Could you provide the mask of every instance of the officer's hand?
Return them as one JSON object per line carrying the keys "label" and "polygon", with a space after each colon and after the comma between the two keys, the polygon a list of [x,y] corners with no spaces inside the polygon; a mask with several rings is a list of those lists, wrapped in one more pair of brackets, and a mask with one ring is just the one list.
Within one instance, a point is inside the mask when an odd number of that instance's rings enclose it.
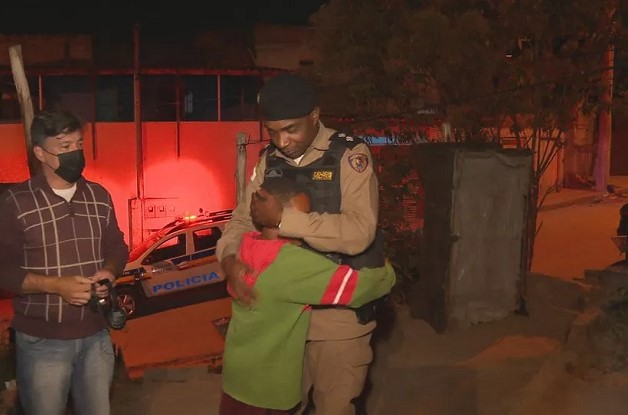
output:
{"label": "officer's hand", "polygon": [[245,274],[250,271],[246,264],[237,259],[234,255],[227,255],[221,262],[221,266],[226,276],[227,281],[231,290],[233,291],[236,300],[246,306],[251,306],[255,299],[255,293],[252,287],[246,284],[245,279]]}
{"label": "officer's hand", "polygon": [[79,306],[87,304],[91,297],[91,289],[92,279],[80,276],[67,276],[57,278],[54,285],[53,292],[61,296],[66,301],[71,304]]}
{"label": "officer's hand", "polygon": [[254,223],[261,226],[271,228],[277,227],[281,220],[283,211],[283,205],[278,199],[263,189],[259,189],[257,192],[253,193],[250,207],[251,217]]}

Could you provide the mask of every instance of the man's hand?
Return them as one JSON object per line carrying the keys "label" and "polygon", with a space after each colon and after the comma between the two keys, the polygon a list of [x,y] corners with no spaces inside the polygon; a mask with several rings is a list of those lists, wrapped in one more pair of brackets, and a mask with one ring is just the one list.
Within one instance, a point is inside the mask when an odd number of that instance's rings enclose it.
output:
{"label": "man's hand", "polygon": [[283,205],[278,199],[263,189],[259,189],[258,191],[252,194],[250,209],[250,212],[253,223],[264,227],[273,228],[277,227],[281,221],[283,210]]}
{"label": "man's hand", "polygon": [[108,287],[103,284],[98,284],[102,280],[108,280],[113,283],[115,279],[115,277],[112,272],[104,268],[97,271],[94,275],[89,278],[92,283],[96,283],[96,294],[99,298],[103,298],[107,297],[108,293]]}
{"label": "man's hand", "polygon": [[70,304],[80,306],[87,304],[91,297],[91,289],[92,279],[80,276],[72,276],[70,277],[61,277],[53,279],[53,287],[50,291],[57,294]]}
{"label": "man's hand", "polygon": [[234,255],[227,255],[221,262],[221,266],[225,274],[229,286],[235,295],[236,300],[246,306],[251,306],[255,299],[255,294],[253,288],[246,284],[244,277],[246,273],[250,271],[246,264],[237,259]]}

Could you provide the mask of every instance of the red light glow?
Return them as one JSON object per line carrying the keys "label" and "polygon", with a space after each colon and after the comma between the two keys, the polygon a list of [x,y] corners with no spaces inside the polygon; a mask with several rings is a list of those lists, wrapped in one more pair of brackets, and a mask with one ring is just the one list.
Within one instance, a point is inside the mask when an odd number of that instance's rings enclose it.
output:
{"label": "red light glow", "polygon": [[184,220],[193,220],[197,215],[191,215],[190,212],[211,211],[218,210],[232,207],[235,191],[222,183],[220,175],[215,173],[209,164],[203,164],[197,160],[179,159],[168,159],[160,162],[156,162],[147,167],[145,174],[145,197],[150,198],[174,198],[173,203],[176,207],[175,215],[184,216]]}

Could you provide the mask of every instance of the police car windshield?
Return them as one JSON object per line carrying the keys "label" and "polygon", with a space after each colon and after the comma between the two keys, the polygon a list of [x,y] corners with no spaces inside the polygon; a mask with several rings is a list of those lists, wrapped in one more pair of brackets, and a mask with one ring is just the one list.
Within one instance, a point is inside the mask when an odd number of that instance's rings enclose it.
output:
{"label": "police car windshield", "polygon": [[128,258],[127,262],[131,262],[136,260],[149,248],[154,245],[154,244],[171,230],[170,228],[164,228],[154,233],[145,240],[138,246],[132,250],[129,254],[129,258]]}

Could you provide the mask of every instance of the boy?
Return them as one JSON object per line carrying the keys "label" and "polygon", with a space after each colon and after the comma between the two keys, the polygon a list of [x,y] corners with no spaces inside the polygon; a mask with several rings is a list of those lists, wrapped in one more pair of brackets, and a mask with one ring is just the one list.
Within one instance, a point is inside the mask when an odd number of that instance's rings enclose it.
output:
{"label": "boy", "polygon": [[[318,304],[356,307],[388,294],[395,282],[394,271],[388,263],[382,268],[354,270],[345,265],[339,265],[319,254],[297,246],[298,241],[278,238],[278,228],[258,227],[260,232],[247,232],[243,237],[240,249],[241,260],[256,273],[246,275],[245,281],[256,290],[256,301],[249,309],[234,301],[232,307],[233,312],[226,340],[223,371],[223,395],[219,415],[292,414],[301,399],[301,385],[304,351],[310,316],[307,304]],[[284,178],[267,178],[254,198],[275,198],[285,206],[308,212],[310,207],[308,194],[294,182]]]}

